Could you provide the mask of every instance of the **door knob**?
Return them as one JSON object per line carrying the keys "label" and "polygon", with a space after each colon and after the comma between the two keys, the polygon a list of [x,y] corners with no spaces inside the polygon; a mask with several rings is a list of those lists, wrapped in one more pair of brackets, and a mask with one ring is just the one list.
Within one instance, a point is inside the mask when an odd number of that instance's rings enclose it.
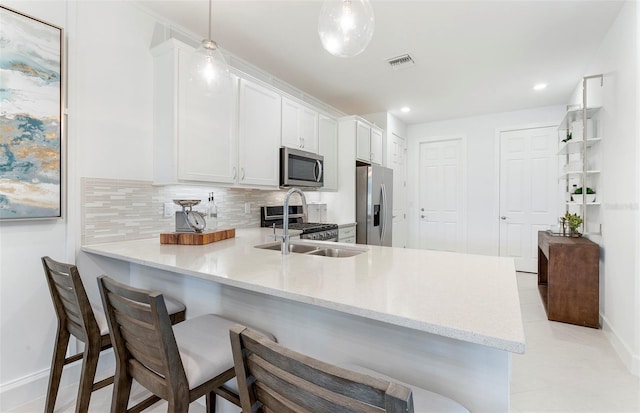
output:
{"label": "door knob", "polygon": [[422,217],[424,220],[425,216],[426,215],[421,215],[421,219]]}
{"label": "door knob", "polygon": [[507,219],[506,216],[501,216],[500,219],[502,220],[506,220]]}

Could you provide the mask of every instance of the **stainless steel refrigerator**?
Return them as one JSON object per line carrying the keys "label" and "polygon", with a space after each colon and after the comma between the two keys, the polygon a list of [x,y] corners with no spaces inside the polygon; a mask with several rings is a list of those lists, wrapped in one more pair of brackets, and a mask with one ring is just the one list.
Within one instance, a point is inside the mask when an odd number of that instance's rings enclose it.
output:
{"label": "stainless steel refrigerator", "polygon": [[356,218],[357,222],[356,233],[356,243],[361,244],[392,246],[393,180],[393,170],[375,165],[356,167]]}

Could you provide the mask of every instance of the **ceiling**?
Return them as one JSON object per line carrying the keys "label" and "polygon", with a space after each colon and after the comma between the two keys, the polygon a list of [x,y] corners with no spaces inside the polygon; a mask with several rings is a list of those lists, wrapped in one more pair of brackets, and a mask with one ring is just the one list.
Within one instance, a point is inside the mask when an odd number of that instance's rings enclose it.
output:
{"label": "ceiling", "polygon": [[[371,0],[375,18],[375,31],[372,41],[363,53],[353,58],[333,57],[322,48],[317,33],[317,21],[322,2],[317,0],[274,1],[213,0],[212,37],[221,47],[307,93],[349,114],[364,114],[388,111],[410,124],[566,103],[587,69],[588,64],[620,10],[624,1],[561,1],[467,1]],[[161,17],[202,38],[207,37],[208,2],[204,0],[144,0],[139,3]],[[416,62],[415,66],[394,71],[385,61],[408,52]],[[533,85],[542,82],[549,84],[544,91],[533,91]],[[404,106],[412,107],[410,113],[401,113],[399,109]]]}

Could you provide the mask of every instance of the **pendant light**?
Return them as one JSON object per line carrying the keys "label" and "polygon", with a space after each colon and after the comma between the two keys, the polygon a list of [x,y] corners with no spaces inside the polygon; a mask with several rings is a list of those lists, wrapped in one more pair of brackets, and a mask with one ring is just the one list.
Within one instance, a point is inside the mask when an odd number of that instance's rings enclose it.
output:
{"label": "pendant light", "polygon": [[208,37],[207,39],[202,40],[200,47],[194,51],[191,59],[189,79],[197,88],[206,94],[214,93],[218,93],[224,90],[230,78],[228,65],[217,44],[211,37],[211,23],[212,19],[211,14],[212,0],[209,0],[209,14]]}
{"label": "pendant light", "polygon": [[374,26],[374,14],[369,0],[325,0],[321,9],[318,22],[318,33],[323,46],[327,51],[333,55],[341,57],[353,57],[364,51],[373,36]]}

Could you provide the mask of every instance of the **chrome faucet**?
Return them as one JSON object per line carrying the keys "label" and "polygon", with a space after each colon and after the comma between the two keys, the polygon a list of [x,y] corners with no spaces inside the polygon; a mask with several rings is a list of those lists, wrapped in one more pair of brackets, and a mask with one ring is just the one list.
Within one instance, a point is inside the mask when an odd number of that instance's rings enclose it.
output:
{"label": "chrome faucet", "polygon": [[290,246],[289,223],[289,200],[292,194],[298,193],[301,199],[303,208],[304,221],[306,221],[307,211],[307,206],[306,199],[304,193],[300,189],[296,188],[291,188],[286,194],[284,199],[283,208],[283,229],[281,251],[284,256],[290,254]]}

